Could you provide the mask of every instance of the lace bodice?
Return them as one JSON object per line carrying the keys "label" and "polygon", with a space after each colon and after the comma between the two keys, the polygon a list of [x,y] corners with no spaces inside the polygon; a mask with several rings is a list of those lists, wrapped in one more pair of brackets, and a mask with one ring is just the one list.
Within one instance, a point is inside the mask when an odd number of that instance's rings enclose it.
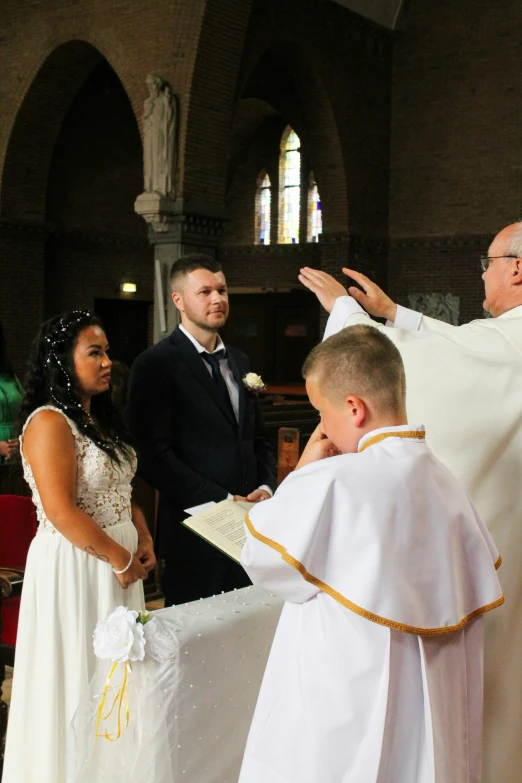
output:
{"label": "lace bodice", "polygon": [[45,530],[56,533],[56,529],[45,514],[31,468],[24,456],[22,446],[25,429],[34,415],[44,409],[54,410],[64,415],[74,435],[77,469],[76,491],[77,495],[77,506],[88,514],[104,529],[131,519],[131,481],[136,470],[136,459],[134,455],[130,462],[124,461],[119,465],[112,462],[108,455],[100,449],[88,438],[80,432],[72,420],[56,407],[48,405],[37,409],[30,415],[25,423],[20,440],[24,476],[31,489],[39,524],[38,531]]}

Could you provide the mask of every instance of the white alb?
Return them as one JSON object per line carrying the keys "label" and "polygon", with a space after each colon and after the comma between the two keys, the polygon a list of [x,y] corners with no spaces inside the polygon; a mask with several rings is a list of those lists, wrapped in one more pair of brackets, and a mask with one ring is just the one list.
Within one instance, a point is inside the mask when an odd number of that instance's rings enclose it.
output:
{"label": "white alb", "polygon": [[522,570],[519,565],[522,548],[522,495],[520,488],[522,463],[522,306],[516,307],[495,318],[476,320],[458,327],[438,321],[402,307],[398,308],[393,328],[382,327],[371,319],[350,296],[338,298],[328,322],[325,337],[353,324],[366,323],[380,328],[399,348],[406,369],[408,418],[425,422],[429,447],[465,486],[494,539],[504,561],[500,577],[506,598],[505,606],[485,618],[485,661],[483,783],[522,783],[522,712],[520,701],[522,690],[522,667],[519,662],[522,645]]}

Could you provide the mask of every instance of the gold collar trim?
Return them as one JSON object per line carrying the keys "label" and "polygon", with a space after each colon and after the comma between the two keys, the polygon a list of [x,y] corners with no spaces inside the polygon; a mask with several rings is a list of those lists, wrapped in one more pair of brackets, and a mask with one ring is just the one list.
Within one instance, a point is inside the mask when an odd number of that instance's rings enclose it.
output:
{"label": "gold collar trim", "polygon": [[[503,595],[495,601],[487,605],[478,608],[466,616],[456,625],[433,628],[418,628],[381,617],[355,604],[331,587],[308,572],[304,565],[290,555],[282,545],[256,531],[247,513],[245,523],[250,533],[257,539],[272,548],[280,554],[282,559],[297,570],[306,581],[320,589],[346,608],[372,622],[407,633],[420,636],[439,636],[460,630],[473,619],[502,605],[505,599]],[[501,563],[500,556],[495,565],[497,569]]]}
{"label": "gold collar trim", "polygon": [[411,439],[418,439],[425,440],[425,432],[421,430],[417,431],[398,431],[381,433],[372,437],[368,440],[357,450],[359,454],[367,448],[388,438],[393,437]]}

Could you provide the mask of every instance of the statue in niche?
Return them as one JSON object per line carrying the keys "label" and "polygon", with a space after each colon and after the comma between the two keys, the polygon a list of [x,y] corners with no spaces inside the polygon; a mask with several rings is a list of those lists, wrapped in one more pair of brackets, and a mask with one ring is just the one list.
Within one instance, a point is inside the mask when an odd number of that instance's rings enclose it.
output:
{"label": "statue in niche", "polygon": [[144,129],[144,191],[148,193],[157,193],[164,196],[175,196],[175,179],[177,156],[177,135],[178,117],[177,100],[170,86],[155,74],[149,74],[146,79],[146,84],[149,91],[149,96],[144,103],[143,125]]}
{"label": "statue in niche", "polygon": [[408,306],[413,309],[433,318],[443,321],[456,326],[459,325],[460,303],[460,297],[451,294],[435,293],[415,293],[408,295]]}

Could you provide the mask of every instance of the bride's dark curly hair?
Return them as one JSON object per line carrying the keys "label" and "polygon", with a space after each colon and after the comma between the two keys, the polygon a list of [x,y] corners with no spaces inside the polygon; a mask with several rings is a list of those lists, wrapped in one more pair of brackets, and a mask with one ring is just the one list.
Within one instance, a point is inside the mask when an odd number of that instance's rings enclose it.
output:
{"label": "bride's dark curly hair", "polygon": [[64,412],[77,426],[80,431],[106,453],[114,461],[119,464],[122,457],[129,458],[131,440],[128,430],[112,401],[110,391],[92,396],[90,416],[81,406],[78,384],[74,368],[73,353],[80,332],[91,325],[103,328],[100,320],[90,312],[77,310],[53,317],[42,325],[32,345],[24,385],[24,395],[21,405],[16,429],[19,434],[29,415],[39,407],[51,404]]}

